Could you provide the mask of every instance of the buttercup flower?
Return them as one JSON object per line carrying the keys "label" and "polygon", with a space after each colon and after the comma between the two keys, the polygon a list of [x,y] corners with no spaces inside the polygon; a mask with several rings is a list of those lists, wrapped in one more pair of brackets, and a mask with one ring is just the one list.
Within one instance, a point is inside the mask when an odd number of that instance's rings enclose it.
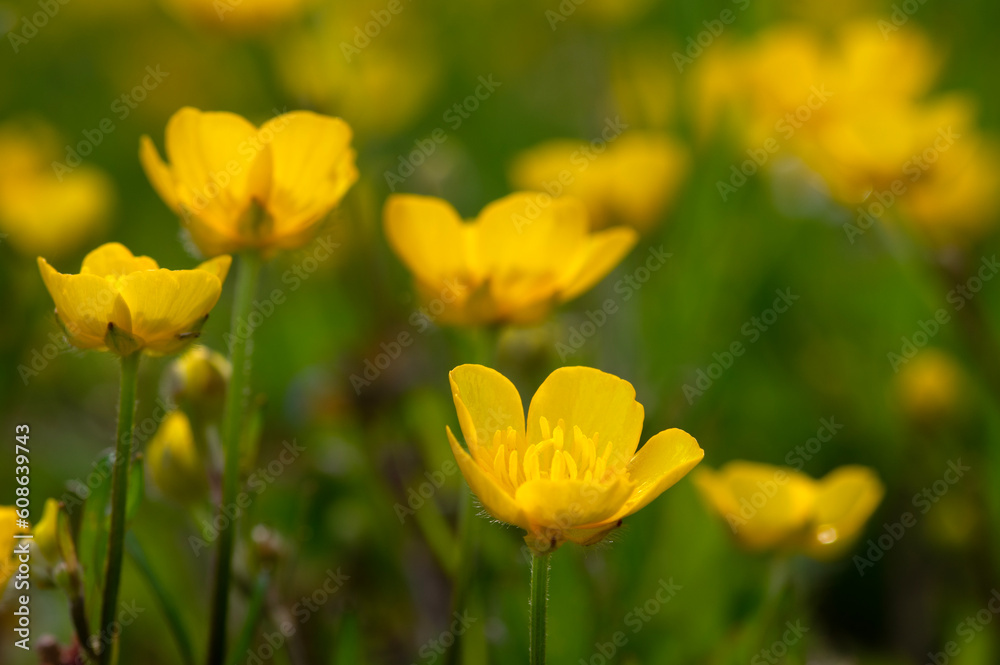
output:
{"label": "buttercup flower", "polygon": [[207,257],[254,248],[266,254],[281,249],[294,249],[308,242],[321,222],[358,178],[354,151],[350,146],[352,131],[343,120],[305,111],[294,111],[271,119],[258,128],[234,113],[205,112],[185,106],[172,117],[166,127],[166,153],[170,164],[164,163],[150,138],[143,136],[139,158],[156,192],[179,216],[194,241]]}
{"label": "buttercup flower", "polygon": [[687,154],[680,144],[664,134],[630,132],[611,140],[602,154],[596,154],[587,142],[560,140],[547,142],[522,153],[516,158],[511,168],[510,178],[515,187],[542,191],[550,183],[561,183],[564,193],[578,198],[587,206],[594,228],[603,228],[617,223],[630,225],[640,231],[648,231],[653,227],[673,198],[687,169]]}
{"label": "buttercup flower", "polygon": [[58,533],[59,503],[56,499],[49,498],[45,502],[42,517],[32,530],[34,542],[42,553],[47,562],[55,565],[61,558]]}
{"label": "buttercup flower", "polygon": [[197,448],[189,419],[182,411],[173,411],[166,416],[147,448],[148,469],[153,482],[166,496],[181,503],[188,503],[204,494],[207,488],[206,465]]}
{"label": "buttercup flower", "polygon": [[628,516],[641,509],[684,476],[701,460],[704,454],[695,439],[678,428],[657,433],[636,453],[645,414],[630,383],[595,369],[580,367],[558,368],[543,382],[530,403],[526,424],[521,399],[514,385],[497,371],[478,365],[461,365],[450,372],[450,382],[461,428],[469,450],[464,450],[448,427],[448,439],[463,475],[487,511],[497,519],[527,530],[526,543],[537,550],[546,551],[568,541],[584,544],[596,543]]}
{"label": "buttercup flower", "polygon": [[14,548],[20,543],[14,536],[18,534],[24,534],[29,532],[28,528],[18,526],[18,519],[15,507],[11,506],[0,506],[0,596],[17,568],[18,564],[14,554]]}
{"label": "buttercup flower", "polygon": [[114,201],[114,188],[108,175],[95,167],[79,163],[72,168],[62,163],[63,156],[57,135],[48,125],[35,122],[22,124],[8,123],[0,127],[0,231],[7,236],[3,241],[28,257],[42,254],[52,257],[61,257],[74,252],[105,229]]}
{"label": "buttercup flower", "polygon": [[155,260],[146,256],[135,256],[120,243],[106,243],[84,257],[80,275],[59,274],[42,256],[37,259],[46,286],[56,305],[56,313],[71,343],[82,349],[108,350],[123,356],[141,350],[159,354],[175,352],[195,338],[218,299],[231,262],[231,256],[221,256],[201,264],[194,270],[161,270]]}
{"label": "buttercup flower", "polygon": [[738,542],[752,550],[776,549],[804,553],[816,559],[829,559],[840,555],[850,547],[883,497],[884,486],[872,470],[861,466],[845,466],[834,470],[818,481],[793,469],[745,461],[733,461],[718,471],[705,468],[695,473],[693,479],[707,505],[726,520]]}
{"label": "buttercup flower", "polygon": [[442,199],[410,195],[394,195],[386,202],[384,217],[386,232],[390,245],[415,276],[417,287],[440,323],[471,324],[502,322],[529,323],[542,319],[553,304],[570,300],[589,289],[614,268],[634,245],[638,235],[631,229],[623,227],[592,233],[588,229],[587,211],[581,202],[569,197],[554,199],[544,194],[516,193],[489,204],[473,222],[464,223],[456,211]]}
{"label": "buttercup flower", "polygon": [[165,391],[172,400],[180,406],[199,417],[211,419],[218,418],[222,412],[225,396],[232,370],[230,362],[221,354],[204,346],[193,346],[171,363],[165,374]]}

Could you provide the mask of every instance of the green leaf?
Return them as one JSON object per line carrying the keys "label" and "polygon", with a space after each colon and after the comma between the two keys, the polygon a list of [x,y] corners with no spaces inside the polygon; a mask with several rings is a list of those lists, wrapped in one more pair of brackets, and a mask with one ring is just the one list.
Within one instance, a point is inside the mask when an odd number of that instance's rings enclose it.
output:
{"label": "green leaf", "polygon": [[88,616],[92,625],[99,625],[101,590],[103,586],[104,570],[108,537],[109,503],[112,485],[112,452],[101,457],[97,473],[102,480],[94,486],[88,486],[90,492],[85,501],[78,539],[78,553],[83,577]]}

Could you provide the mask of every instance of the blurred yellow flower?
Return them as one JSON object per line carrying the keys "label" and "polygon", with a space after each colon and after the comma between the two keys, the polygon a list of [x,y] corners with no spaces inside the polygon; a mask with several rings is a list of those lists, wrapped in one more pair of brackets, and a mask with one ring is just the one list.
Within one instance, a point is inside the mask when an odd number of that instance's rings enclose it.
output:
{"label": "blurred yellow flower", "polygon": [[266,31],[285,21],[298,17],[308,5],[312,4],[311,0],[162,0],[166,7],[183,19],[205,27],[232,33],[252,33]]}
{"label": "blurred yellow flower", "polygon": [[195,338],[218,299],[231,262],[231,256],[221,256],[201,264],[194,270],[162,270],[152,258],[134,255],[120,243],[107,243],[89,253],[84,259],[80,274],[59,274],[42,256],[37,259],[46,286],[56,305],[56,313],[71,343],[82,349],[109,350],[120,355],[128,355],[141,349],[156,354],[176,352]]}
{"label": "blurred yellow flower", "polygon": [[58,521],[60,508],[59,503],[56,499],[49,498],[45,502],[42,517],[32,530],[34,542],[42,553],[47,562],[55,565],[61,558],[58,529]]}
{"label": "blurred yellow flower", "polygon": [[647,505],[697,465],[704,453],[694,438],[678,428],[656,433],[637,453],[645,413],[630,382],[592,368],[568,367],[555,370],[541,385],[529,405],[526,428],[521,398],[512,383],[497,371],[478,365],[461,365],[450,372],[450,381],[461,429],[469,449],[466,453],[448,427],[447,433],[456,460],[471,489],[494,518],[527,530],[526,543],[543,552],[569,541],[587,545],[599,541],[625,518]]}
{"label": "blurred yellow flower", "polygon": [[274,117],[258,128],[236,114],[221,112],[205,112],[185,106],[172,117],[166,127],[166,151],[170,164],[163,163],[150,137],[142,136],[140,155],[144,169],[158,194],[179,216],[194,241],[207,257],[254,248],[266,254],[281,249],[294,249],[308,242],[323,219],[340,201],[358,177],[354,151],[350,146],[352,131],[343,120],[305,111],[295,111]]}
{"label": "blurred yellow flower", "polygon": [[672,202],[688,167],[687,151],[667,135],[629,131],[608,142],[598,154],[588,142],[556,140],[544,143],[521,153],[516,157],[510,170],[510,180],[516,188],[566,194],[580,199],[588,208],[594,229],[616,224],[625,224],[643,232],[649,231],[661,218],[668,204]]}
{"label": "blurred yellow flower", "polygon": [[147,448],[147,464],[152,481],[164,495],[182,504],[189,503],[203,496],[207,488],[207,473],[205,461],[199,451],[195,441],[190,421],[182,411],[174,411],[167,414]]}
{"label": "blurred yellow flower", "polygon": [[27,542],[15,538],[15,534],[29,534],[30,528],[18,526],[18,519],[15,507],[11,506],[0,506],[0,596],[19,565],[15,555],[15,547],[19,546],[21,542]]}
{"label": "blurred yellow flower", "polygon": [[197,344],[186,351],[171,363],[166,372],[164,381],[166,392],[171,399],[180,406],[203,417],[214,418],[221,416],[226,392],[232,370],[230,362],[221,353]]}
{"label": "blurred yellow flower", "polygon": [[425,299],[442,305],[433,313],[441,323],[474,324],[501,322],[526,323],[541,320],[555,303],[569,301],[592,287],[620,262],[637,241],[637,234],[630,228],[616,228],[590,233],[586,209],[581,202],[569,197],[555,199],[541,193],[516,193],[487,205],[473,222],[464,223],[452,206],[438,198],[399,194],[389,197],[384,210],[385,231],[391,247],[415,276],[418,289]]}
{"label": "blurred yellow flower", "polygon": [[745,461],[733,461],[716,471],[704,467],[692,476],[706,504],[715,512],[726,520],[738,542],[752,550],[777,549],[803,553],[818,559],[829,559],[841,555],[850,547],[881,500],[885,490],[882,483],[870,468],[859,466],[845,466],[834,470],[818,481],[793,469]]}
{"label": "blurred yellow flower", "polygon": [[900,369],[896,382],[900,404],[907,415],[915,420],[931,421],[953,415],[962,404],[966,386],[965,374],[955,358],[940,349],[929,348],[921,351]]}
{"label": "blurred yellow flower", "polygon": [[43,254],[56,258],[71,254],[106,229],[114,199],[112,180],[102,171],[89,165],[79,165],[72,169],[65,167],[57,174],[51,165],[62,157],[57,136],[50,126],[36,123],[10,123],[0,126],[0,232],[8,236],[3,240],[20,253],[31,256]]}

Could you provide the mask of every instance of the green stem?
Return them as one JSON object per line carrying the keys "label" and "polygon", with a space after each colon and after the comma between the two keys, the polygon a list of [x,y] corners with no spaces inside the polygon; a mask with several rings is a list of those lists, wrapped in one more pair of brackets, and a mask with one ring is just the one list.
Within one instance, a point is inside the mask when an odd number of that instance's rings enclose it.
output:
{"label": "green stem", "polygon": [[268,589],[270,584],[271,576],[269,570],[261,570],[253,589],[247,614],[243,628],[235,644],[230,657],[230,665],[239,665],[246,652],[250,650],[252,642],[264,608]]}
{"label": "green stem", "polygon": [[155,595],[166,618],[168,626],[175,639],[182,658],[185,665],[194,665],[195,661],[194,652],[190,638],[184,626],[179,608],[167,589],[157,576],[138,540],[133,533],[126,534],[125,547],[131,559]]}
{"label": "green stem", "polygon": [[[247,323],[261,268],[261,261],[257,253],[245,252],[241,257],[234,297],[234,302],[229,340],[230,347],[231,377],[227,391],[222,431],[222,442],[224,453],[223,489],[220,507],[220,515],[227,505],[235,505],[239,476],[240,440],[246,399],[244,394],[247,377],[248,339],[241,334],[241,328],[247,329]],[[235,524],[231,523],[219,533],[219,547],[216,559],[207,663],[211,665],[223,665],[225,658],[229,591],[235,534]]]}
{"label": "green stem", "polygon": [[530,665],[544,665],[545,661],[548,589],[548,581],[550,565],[550,553],[533,553],[531,569],[531,593],[529,613],[529,637],[530,641],[529,660]]}
{"label": "green stem", "polygon": [[100,654],[100,665],[107,665],[112,662],[116,636],[108,633],[114,623],[120,586],[128,490],[128,482],[132,449],[137,377],[141,351],[121,357],[121,377],[120,396],[112,486],[111,520],[108,543],[104,586],[99,626]]}

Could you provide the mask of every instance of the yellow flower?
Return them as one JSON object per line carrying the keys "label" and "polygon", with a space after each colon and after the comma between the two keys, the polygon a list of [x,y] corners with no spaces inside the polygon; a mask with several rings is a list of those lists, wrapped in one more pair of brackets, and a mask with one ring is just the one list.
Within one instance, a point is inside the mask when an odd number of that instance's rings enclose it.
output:
{"label": "yellow flower", "polygon": [[588,229],[587,211],[579,201],[568,197],[553,199],[546,194],[516,193],[489,204],[473,222],[465,223],[448,203],[438,198],[395,194],[385,203],[384,220],[389,244],[414,275],[420,292],[430,302],[429,313],[442,323],[472,324],[500,322],[528,323],[542,319],[554,303],[569,301],[587,290],[613,269],[634,245],[638,236],[631,228],[615,228],[592,234]]}
{"label": "yellow flower", "polygon": [[197,447],[188,417],[182,411],[174,411],[167,414],[147,448],[147,462],[150,475],[155,485],[168,497],[180,503],[188,503],[202,496],[207,488],[206,465]]}
{"label": "yellow flower", "polygon": [[60,508],[58,500],[50,498],[45,501],[42,519],[33,527],[34,542],[42,553],[45,559],[51,564],[57,563],[61,558],[58,522]]}
{"label": "yellow flower", "polygon": [[11,506],[0,506],[0,596],[18,567],[18,562],[14,555],[14,549],[21,541],[15,538],[15,534],[25,534],[29,532],[29,528],[17,526],[18,519],[15,507]]}
{"label": "yellow flower", "polygon": [[687,153],[681,145],[664,134],[630,132],[613,139],[599,155],[587,142],[556,140],[539,145],[518,155],[511,168],[510,179],[515,187],[541,191],[558,185],[565,194],[578,198],[587,206],[594,228],[604,228],[613,224],[626,224],[642,232],[649,231],[660,219],[666,207],[673,199],[687,168]]}
{"label": "yellow flower", "polygon": [[161,198],[180,218],[196,244],[207,257],[254,248],[264,253],[300,247],[312,239],[318,225],[339,202],[358,177],[354,151],[350,146],[352,131],[343,120],[305,111],[290,112],[270,119],[258,128],[234,113],[204,112],[186,106],[173,115],[166,127],[166,153],[170,164],[163,163],[150,137],[142,136],[140,158],[148,177]]}
{"label": "yellow flower", "polygon": [[71,254],[106,228],[114,200],[114,190],[111,180],[103,171],[88,165],[77,165],[74,169],[62,164],[63,157],[55,131],[41,123],[7,124],[0,128],[0,231],[8,236],[3,240],[20,253],[32,256],[42,254],[57,258]]}
{"label": "yellow flower", "polygon": [[75,275],[58,273],[42,256],[37,259],[43,280],[56,305],[56,313],[71,343],[82,349],[110,350],[120,355],[127,355],[141,349],[157,354],[176,352],[196,337],[219,297],[232,258],[221,256],[206,262],[192,270],[162,270],[152,258],[134,255],[120,243],[108,243],[91,252],[84,258],[80,274]]}
{"label": "yellow flower", "polygon": [[202,417],[213,418],[221,416],[226,391],[231,373],[230,362],[218,352],[200,345],[192,347],[171,363],[165,375],[166,389],[169,396],[179,405]]}
{"label": "yellow flower", "polygon": [[456,459],[469,486],[493,517],[526,530],[526,543],[542,552],[568,541],[589,545],[600,540],[626,517],[641,509],[684,476],[701,460],[704,454],[695,439],[678,428],[657,433],[636,453],[645,414],[630,383],[595,369],[580,367],[558,368],[543,382],[530,403],[526,426],[521,399],[514,385],[497,371],[478,365],[461,365],[450,372],[450,382],[461,428],[470,452],[464,451],[448,427],[447,434]]}
{"label": "yellow flower", "polygon": [[707,505],[726,520],[738,542],[752,550],[777,549],[803,553],[818,559],[834,558],[850,547],[885,494],[883,485],[871,469],[860,466],[842,466],[818,481],[793,469],[745,461],[733,461],[716,471],[706,468],[698,470],[693,478]]}

